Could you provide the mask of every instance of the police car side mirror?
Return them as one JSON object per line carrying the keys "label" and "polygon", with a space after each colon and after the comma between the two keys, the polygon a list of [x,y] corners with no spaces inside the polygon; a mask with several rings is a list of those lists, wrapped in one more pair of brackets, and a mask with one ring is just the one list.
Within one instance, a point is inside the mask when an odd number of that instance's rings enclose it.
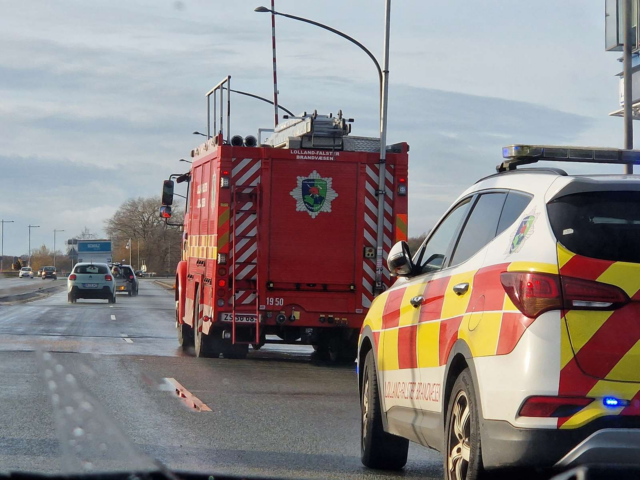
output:
{"label": "police car side mirror", "polygon": [[390,251],[387,260],[389,270],[392,276],[408,276],[414,271],[410,250],[408,244],[402,241],[395,244]]}

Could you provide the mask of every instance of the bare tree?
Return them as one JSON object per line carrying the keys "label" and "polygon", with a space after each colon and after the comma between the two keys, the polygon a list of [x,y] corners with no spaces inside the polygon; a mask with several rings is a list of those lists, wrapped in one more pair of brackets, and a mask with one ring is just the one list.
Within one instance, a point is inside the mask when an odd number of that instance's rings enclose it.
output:
{"label": "bare tree", "polygon": [[[130,198],[123,203],[113,216],[105,221],[105,231],[112,240],[113,256],[114,261],[119,261],[123,259],[128,263],[130,251],[125,248],[131,238],[131,255],[133,267],[138,267],[138,248],[140,252],[140,263],[145,262],[149,271],[154,271],[160,274],[173,273],[180,257],[182,235],[179,228],[167,226],[159,215],[159,208],[161,201],[159,197],[139,198]],[[182,213],[174,208],[174,216],[171,223],[181,223]]]}

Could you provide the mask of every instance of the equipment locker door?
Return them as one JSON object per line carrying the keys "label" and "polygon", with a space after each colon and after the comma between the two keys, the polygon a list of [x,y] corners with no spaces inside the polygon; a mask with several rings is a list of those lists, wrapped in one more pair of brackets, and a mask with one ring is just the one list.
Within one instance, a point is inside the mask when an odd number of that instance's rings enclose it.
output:
{"label": "equipment locker door", "polygon": [[272,161],[268,226],[268,281],[282,285],[354,285],[356,261],[356,254],[356,236],[358,189],[358,164],[352,163],[327,161],[322,163],[276,159]]}

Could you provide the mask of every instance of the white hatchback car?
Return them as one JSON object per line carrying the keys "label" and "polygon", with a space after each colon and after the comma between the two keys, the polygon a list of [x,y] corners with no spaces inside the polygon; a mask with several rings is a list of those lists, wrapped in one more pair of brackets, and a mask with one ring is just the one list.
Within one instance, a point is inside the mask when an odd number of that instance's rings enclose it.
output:
{"label": "white hatchback car", "polygon": [[95,263],[78,263],[74,267],[68,278],[67,287],[69,303],[76,303],[78,299],[106,299],[110,303],[116,303],[115,281],[107,264]]}
{"label": "white hatchback car", "polygon": [[483,179],[464,192],[441,219],[412,259],[404,241],[393,246],[388,258],[389,270],[400,278],[373,303],[361,330],[358,359],[362,414],[362,462],[373,468],[399,469],[406,463],[409,440],[443,452],[446,479],[477,478],[483,471],[505,467],[565,468],[584,463],[640,463],[640,182],[640,175],[570,176],[558,169],[514,169],[518,166],[542,160],[588,161],[599,163],[640,163],[640,152],[566,147],[507,146],[499,173]]}
{"label": "white hatchback car", "polygon": [[19,278],[34,278],[34,275],[31,267],[22,267],[18,274]]}

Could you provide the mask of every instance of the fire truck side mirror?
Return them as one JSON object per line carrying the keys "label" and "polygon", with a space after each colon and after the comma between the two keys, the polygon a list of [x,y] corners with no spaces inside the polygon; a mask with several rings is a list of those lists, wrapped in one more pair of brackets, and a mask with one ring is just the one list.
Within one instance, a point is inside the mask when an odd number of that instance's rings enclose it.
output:
{"label": "fire truck side mirror", "polygon": [[172,214],[171,207],[169,206],[164,205],[160,207],[160,217],[164,219],[167,219],[171,218]]}
{"label": "fire truck side mirror", "polygon": [[162,202],[163,206],[168,206],[172,205],[173,201],[174,191],[174,180],[165,180],[163,184],[162,198]]}
{"label": "fire truck side mirror", "polygon": [[402,241],[395,244],[391,249],[388,256],[387,262],[389,270],[392,276],[408,276],[414,271],[410,250],[408,244]]}

